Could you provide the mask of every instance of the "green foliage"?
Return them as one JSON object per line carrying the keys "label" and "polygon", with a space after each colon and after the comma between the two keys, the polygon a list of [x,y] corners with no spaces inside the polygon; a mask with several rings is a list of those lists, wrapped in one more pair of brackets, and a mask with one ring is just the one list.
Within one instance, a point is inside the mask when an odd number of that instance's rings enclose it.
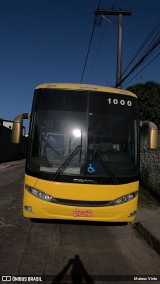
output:
{"label": "green foliage", "polygon": [[129,87],[128,90],[134,93],[138,96],[139,102],[139,116],[140,120],[148,120],[154,122],[159,128],[160,126],[160,84],[152,81],[150,81],[143,84],[136,84],[132,86]]}

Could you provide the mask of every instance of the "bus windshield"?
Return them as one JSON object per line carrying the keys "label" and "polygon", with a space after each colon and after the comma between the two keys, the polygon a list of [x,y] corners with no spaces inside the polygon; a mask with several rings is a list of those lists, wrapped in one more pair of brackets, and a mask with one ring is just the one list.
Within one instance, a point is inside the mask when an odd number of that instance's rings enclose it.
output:
{"label": "bus windshield", "polygon": [[137,98],[123,94],[86,90],[72,90],[44,88],[36,90],[33,104],[30,131],[30,137],[29,154],[27,162],[27,168],[34,176],[61,181],[75,182],[76,180],[80,180],[91,183],[100,183],[105,184],[122,183],[137,180],[138,170],[138,137]]}

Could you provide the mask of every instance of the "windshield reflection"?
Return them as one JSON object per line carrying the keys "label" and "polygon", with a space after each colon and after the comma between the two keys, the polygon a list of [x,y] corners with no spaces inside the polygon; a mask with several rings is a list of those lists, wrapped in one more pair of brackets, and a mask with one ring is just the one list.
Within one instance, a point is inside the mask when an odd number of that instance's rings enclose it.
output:
{"label": "windshield reflection", "polygon": [[[96,92],[46,89],[47,90],[37,90],[34,103],[31,127],[30,156],[27,163],[29,169],[35,172],[50,174],[50,179],[59,178],[62,176],[79,176],[87,178],[110,178],[114,184],[120,182],[120,178],[131,177],[136,176],[138,171],[138,141],[137,110],[137,104],[136,99],[131,97],[129,101],[131,103],[126,103],[126,97],[121,95],[123,103],[118,104],[119,95],[113,94]],[[109,99],[112,95],[116,104],[111,104]]]}

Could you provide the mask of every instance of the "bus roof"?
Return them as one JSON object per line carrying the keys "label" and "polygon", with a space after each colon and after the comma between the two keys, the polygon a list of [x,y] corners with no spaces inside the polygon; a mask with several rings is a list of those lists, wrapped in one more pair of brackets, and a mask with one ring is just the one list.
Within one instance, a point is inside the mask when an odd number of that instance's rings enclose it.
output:
{"label": "bus roof", "polygon": [[127,95],[132,96],[137,98],[137,96],[133,93],[129,91],[117,88],[113,88],[104,86],[94,85],[85,84],[65,83],[46,83],[39,85],[35,88],[38,89],[46,89],[44,88],[56,89],[81,90],[89,90],[94,91],[109,92],[119,94]]}

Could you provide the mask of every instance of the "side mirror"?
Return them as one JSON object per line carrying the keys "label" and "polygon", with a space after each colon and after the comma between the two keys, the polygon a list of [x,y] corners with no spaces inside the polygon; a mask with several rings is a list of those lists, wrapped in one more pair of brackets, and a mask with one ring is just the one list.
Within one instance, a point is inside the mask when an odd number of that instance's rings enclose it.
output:
{"label": "side mirror", "polygon": [[149,134],[148,135],[148,145],[149,149],[153,150],[157,150],[158,146],[158,129],[156,125],[152,122],[148,121],[141,121],[140,124],[141,127],[148,127]]}
{"label": "side mirror", "polygon": [[28,113],[23,113],[15,117],[14,122],[13,120],[12,136],[12,143],[17,144],[19,144],[21,140],[22,135],[23,119],[28,119],[30,118],[30,114]]}

